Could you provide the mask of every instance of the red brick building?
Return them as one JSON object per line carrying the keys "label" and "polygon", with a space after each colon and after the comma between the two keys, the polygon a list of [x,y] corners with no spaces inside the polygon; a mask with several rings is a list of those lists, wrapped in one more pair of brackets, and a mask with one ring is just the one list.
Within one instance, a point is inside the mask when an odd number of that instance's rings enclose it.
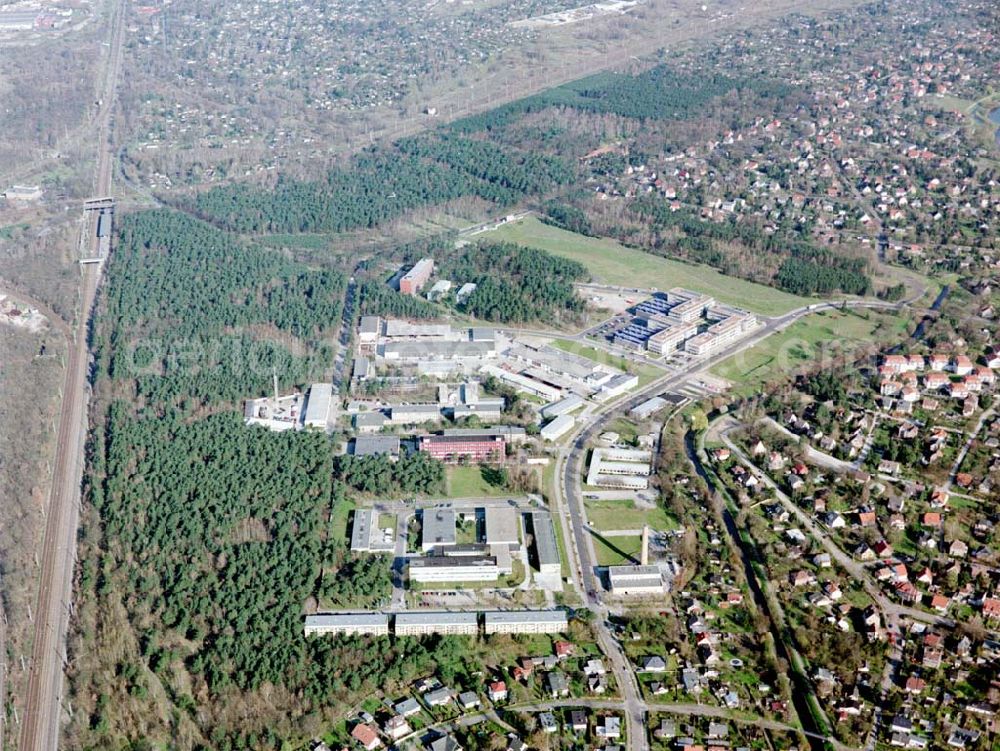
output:
{"label": "red brick building", "polygon": [[428,453],[434,458],[449,463],[457,463],[463,458],[475,463],[504,463],[506,442],[502,435],[423,435],[418,437],[418,448],[420,452]]}
{"label": "red brick building", "polygon": [[404,294],[411,295],[417,294],[429,279],[434,269],[434,261],[430,258],[423,258],[416,263],[400,280],[399,285],[400,292]]}

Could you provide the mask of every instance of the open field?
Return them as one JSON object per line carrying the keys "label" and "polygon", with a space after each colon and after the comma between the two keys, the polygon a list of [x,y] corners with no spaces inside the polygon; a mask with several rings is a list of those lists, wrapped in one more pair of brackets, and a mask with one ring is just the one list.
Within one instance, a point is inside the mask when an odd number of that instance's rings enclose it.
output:
{"label": "open field", "polygon": [[[647,523],[653,530],[664,531],[676,528],[676,524],[663,508],[657,507],[652,509],[638,508],[632,500],[586,500],[585,504],[588,522],[595,528],[602,531],[614,530],[637,529]],[[613,541],[622,538],[612,538]]]}
{"label": "open field", "polygon": [[619,536],[607,538],[594,537],[594,546],[597,558],[597,565],[604,566],[630,564],[639,560],[641,547],[641,536]]}
{"label": "open field", "polygon": [[869,346],[882,341],[898,340],[907,334],[909,318],[869,311],[822,311],[805,317],[747,350],[737,354],[711,369],[711,373],[733,382],[735,392],[743,394],[755,393],[764,385],[810,362],[819,363],[850,352],[856,347]]}
{"label": "open field", "polygon": [[451,498],[482,497],[498,497],[510,495],[510,492],[500,485],[492,484],[483,473],[483,468],[479,466],[448,466],[446,470],[446,495]]}
{"label": "open field", "polygon": [[808,300],[779,290],[724,275],[712,268],[675,261],[624,246],[614,240],[588,237],[547,225],[533,216],[504,226],[481,237],[508,241],[545,250],[551,253],[583,263],[598,283],[626,287],[667,289],[677,286],[688,288],[708,294],[723,302],[747,308],[762,315],[779,315],[807,304]]}
{"label": "open field", "polygon": [[640,388],[664,374],[663,370],[652,365],[631,363],[625,358],[577,341],[558,339],[552,340],[552,345],[564,351],[584,357],[599,363],[623,370],[627,370],[638,375]]}

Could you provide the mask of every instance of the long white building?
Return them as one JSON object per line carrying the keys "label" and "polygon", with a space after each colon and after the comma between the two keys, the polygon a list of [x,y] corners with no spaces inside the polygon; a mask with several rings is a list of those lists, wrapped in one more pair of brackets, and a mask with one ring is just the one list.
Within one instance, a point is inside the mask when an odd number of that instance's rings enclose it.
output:
{"label": "long white building", "polygon": [[389,631],[389,616],[382,613],[356,613],[352,614],[320,614],[305,616],[304,631],[305,636],[335,634],[356,634],[387,635]]}
{"label": "long white building", "polygon": [[485,611],[484,616],[484,629],[486,634],[511,633],[561,633],[567,631],[568,623],[566,612],[562,610],[526,610],[524,611]]}
{"label": "long white building", "polygon": [[458,635],[477,635],[479,630],[478,614],[474,612],[456,612],[437,611],[433,612],[413,612],[399,613],[395,615],[394,631],[396,636],[415,636],[431,634]]}
{"label": "long white building", "polygon": [[627,565],[625,566],[610,566],[608,570],[608,578],[612,594],[624,596],[655,596],[665,593],[662,575],[658,567],[651,565],[643,566]]}

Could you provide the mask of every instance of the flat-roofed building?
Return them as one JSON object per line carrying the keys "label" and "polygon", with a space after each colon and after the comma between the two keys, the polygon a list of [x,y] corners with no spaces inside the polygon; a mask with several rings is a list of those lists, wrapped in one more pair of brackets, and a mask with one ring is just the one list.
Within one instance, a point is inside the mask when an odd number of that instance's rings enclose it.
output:
{"label": "flat-roofed building", "polygon": [[705,295],[696,295],[686,300],[680,302],[669,310],[666,317],[673,323],[681,323],[681,324],[693,322],[703,317],[707,309],[715,303],[714,299]]}
{"label": "flat-roofed building", "polygon": [[456,463],[463,459],[472,462],[503,463],[506,456],[506,442],[503,436],[495,434],[479,435],[467,435],[446,432],[440,435],[421,435],[417,437],[418,450],[446,463]]}
{"label": "flat-roofed building", "polygon": [[400,404],[400,405],[389,405],[390,421],[395,425],[416,424],[439,421],[442,417],[440,407],[436,404]]}
{"label": "flat-roofed building", "polygon": [[595,399],[602,401],[613,398],[637,387],[639,382],[637,374],[622,373],[614,376],[606,383],[604,384],[594,396]]}
{"label": "flat-roofed building", "polygon": [[375,351],[382,329],[382,319],[377,316],[369,315],[361,317],[359,324],[358,343],[362,350],[370,353]]}
{"label": "flat-roofed building", "polygon": [[408,571],[411,582],[456,582],[479,581],[496,581],[502,573],[496,557],[491,555],[433,555],[435,556],[415,557],[409,559]]}
{"label": "flat-roofed building", "polygon": [[387,635],[389,631],[389,616],[382,613],[365,613],[345,614],[320,614],[305,616],[304,631],[305,636],[331,634],[360,634]]}
{"label": "flat-roofed building", "polygon": [[434,262],[432,258],[422,258],[408,271],[400,278],[399,287],[401,293],[409,295],[413,295],[417,294],[429,279],[434,269]]}
{"label": "flat-roofed building", "polygon": [[544,418],[549,419],[553,419],[572,412],[582,407],[585,403],[584,399],[579,395],[573,394],[559,401],[549,404],[542,408],[541,413]]}
{"label": "flat-roofed building", "polygon": [[401,319],[386,319],[384,326],[383,335],[389,339],[401,339],[436,338],[444,339],[454,338],[454,332],[449,324],[417,323]]}
{"label": "flat-roofed building", "polygon": [[668,406],[669,402],[660,396],[655,396],[641,403],[629,411],[629,416],[635,419],[643,420],[655,414]]}
{"label": "flat-roofed building", "polygon": [[484,611],[484,629],[486,634],[513,633],[564,633],[568,627],[568,622],[566,612],[562,610],[521,610],[517,611]]}
{"label": "flat-roofed building", "polygon": [[664,593],[664,588],[662,574],[657,566],[627,565],[623,566],[609,566],[608,571],[608,578],[611,592],[616,595],[628,596],[633,595],[640,596],[659,595]]}
{"label": "flat-roofed building", "polygon": [[421,531],[421,542],[422,550],[426,552],[436,547],[456,544],[457,540],[456,521],[456,515],[454,509],[437,507],[422,510]]}
{"label": "flat-roofed building", "polygon": [[303,423],[307,427],[326,429],[328,423],[332,401],[332,383],[316,383],[311,386],[306,404]]}
{"label": "flat-roofed building", "polygon": [[400,454],[400,440],[398,436],[392,435],[382,435],[366,436],[362,435],[355,438],[351,448],[351,453],[356,456],[387,455],[395,460]]}
{"label": "flat-roofed building", "polygon": [[362,382],[368,379],[372,373],[372,367],[371,360],[365,356],[357,356],[353,362],[352,367],[352,373],[351,377],[353,381]]}
{"label": "flat-roofed building", "polygon": [[378,514],[375,510],[357,508],[353,513],[353,518],[350,547],[352,552],[367,552],[371,550],[371,544],[372,534],[376,524]]}
{"label": "flat-roofed building", "polygon": [[534,511],[530,513],[532,539],[532,551],[536,568],[540,574],[561,575],[561,560],[557,544],[553,523],[549,513],[540,511]]}
{"label": "flat-roofed building", "polygon": [[520,391],[552,401],[557,400],[562,397],[563,391],[544,382],[526,375],[501,368],[492,364],[488,364],[481,369],[482,374],[494,377],[506,384]]}
{"label": "flat-roofed building", "polygon": [[648,477],[651,473],[652,452],[644,449],[626,449],[614,447],[600,447],[593,450],[587,477],[586,484],[593,486],[613,487],[636,490],[648,488]]}
{"label": "flat-roofed building", "polygon": [[518,513],[515,508],[487,506],[485,510],[485,534],[487,545],[515,545],[519,543],[519,532]]}
{"label": "flat-roofed building", "polygon": [[360,433],[368,433],[377,432],[385,426],[388,420],[385,414],[379,411],[373,411],[371,412],[361,412],[354,415],[353,420],[353,424],[356,430]]}
{"label": "flat-roofed building", "polygon": [[677,350],[683,342],[697,334],[698,326],[696,322],[686,322],[669,326],[649,337],[646,343],[648,351],[663,355],[669,354]]}
{"label": "flat-roofed building", "polygon": [[474,415],[484,420],[501,419],[505,400],[501,397],[478,398],[474,403],[466,403],[455,405],[452,409],[453,419],[457,420]]}
{"label": "flat-roofed building", "polygon": [[575,417],[570,414],[563,414],[552,420],[541,428],[540,435],[544,440],[551,441],[557,440],[572,430],[575,423]]}
{"label": "flat-roofed building", "polygon": [[381,348],[382,357],[387,361],[406,362],[453,361],[463,362],[488,359],[496,357],[496,346],[494,341],[472,341],[435,340],[431,341],[394,341],[385,343]]}
{"label": "flat-roofed building", "polygon": [[464,634],[473,635],[479,634],[479,621],[478,614],[474,612],[459,612],[433,611],[431,612],[402,612],[395,615],[394,620],[394,631],[396,636],[413,636],[431,634],[460,635]]}

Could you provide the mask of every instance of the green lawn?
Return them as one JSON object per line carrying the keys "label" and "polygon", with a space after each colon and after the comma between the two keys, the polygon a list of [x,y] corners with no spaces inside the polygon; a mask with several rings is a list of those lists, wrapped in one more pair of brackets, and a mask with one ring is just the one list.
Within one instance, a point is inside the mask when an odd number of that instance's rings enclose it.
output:
{"label": "green lawn", "polygon": [[488,480],[489,468],[484,476],[483,468],[479,466],[456,466],[446,467],[446,496],[453,498],[476,497],[488,496],[497,497],[510,495],[509,491],[502,486],[492,484]]}
{"label": "green lawn", "polygon": [[[676,522],[659,506],[653,509],[637,508],[633,500],[586,500],[585,505],[589,524],[599,530],[614,530],[637,529],[648,523],[653,530],[664,531],[676,528]],[[630,538],[619,538],[609,538],[615,543],[622,539],[626,540]]]}
{"label": "green lawn", "polygon": [[818,358],[831,358],[839,352],[850,352],[852,347],[880,341],[897,341],[905,336],[908,323],[906,318],[872,311],[844,312],[838,310],[816,313],[802,318],[782,331],[773,334],[754,346],[729,358],[711,369],[712,373],[734,383],[734,392],[746,394],[755,393],[763,386]]}
{"label": "green lawn", "polygon": [[635,373],[639,379],[639,389],[657,378],[664,375],[665,371],[655,366],[644,363],[640,364],[630,363],[626,358],[612,354],[604,350],[572,340],[556,339],[552,341],[552,346],[567,352],[587,358],[601,364]]}
{"label": "green lawn", "polygon": [[544,224],[534,216],[506,225],[481,237],[512,242],[545,250],[554,254],[581,262],[587,267],[596,282],[643,289],[655,288],[663,290],[678,286],[710,294],[720,301],[746,308],[763,315],[779,315],[808,303],[806,299],[769,287],[727,276],[707,266],[684,263],[623,246],[615,240],[588,237]]}
{"label": "green lawn", "polygon": [[593,537],[598,566],[604,566],[630,564],[640,559],[641,537],[637,535],[605,538]]}

